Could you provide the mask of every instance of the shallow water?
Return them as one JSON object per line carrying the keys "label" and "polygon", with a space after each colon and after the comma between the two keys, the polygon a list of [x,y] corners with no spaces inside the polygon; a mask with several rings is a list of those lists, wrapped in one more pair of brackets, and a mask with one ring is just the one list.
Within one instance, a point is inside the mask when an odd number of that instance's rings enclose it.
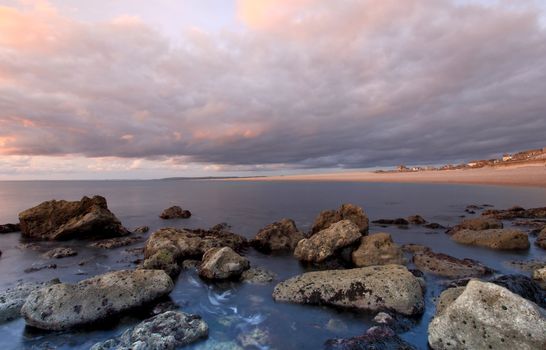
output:
{"label": "shallow water", "polygon": [[[62,181],[40,182],[0,182],[0,223],[16,222],[18,212],[49,199],[79,200],[83,195],[99,194],[106,197],[110,208],[128,229],[143,225],[151,226],[150,233],[164,226],[203,228],[222,222],[230,223],[234,232],[251,238],[263,226],[284,217],[293,218],[301,230],[308,230],[317,213],[325,209],[336,208],[343,203],[352,203],[362,206],[372,220],[420,214],[429,221],[451,226],[460,221],[468,204],[491,204],[500,209],[517,205],[532,207],[546,205],[546,189],[459,185],[335,183],[246,182],[167,180],[162,181]],[[276,282],[300,273],[305,270],[292,256],[267,256],[248,249],[246,253],[252,265],[265,267],[279,275],[275,281],[267,285],[231,284],[206,284],[192,270],[182,272],[170,297],[183,311],[201,315],[210,326],[209,338],[188,348],[206,349],[219,342],[236,340],[237,336],[258,328],[269,333],[271,344],[263,349],[321,349],[325,340],[336,337],[350,337],[362,334],[371,324],[370,319],[374,316],[322,307],[274,303],[270,294]],[[46,243],[51,246],[76,246],[78,256],[51,261],[40,258],[41,252],[16,247],[22,242],[19,233],[0,235],[0,290],[12,286],[19,281],[43,281],[58,277],[64,282],[73,282],[108,271],[135,267],[132,261],[139,257],[126,251],[126,247],[110,250],[87,247],[85,242]],[[117,324],[106,325],[101,329],[48,333],[26,328],[22,319],[0,325],[0,349],[24,349],[49,347],[63,349],[87,349],[95,343],[112,337],[140,321],[143,316],[132,315],[121,318]],[[545,258],[545,253],[534,246],[524,253],[499,252],[482,248],[457,245],[441,231],[412,226],[408,229],[372,226],[370,232],[389,232],[397,244],[419,243],[460,258],[473,258],[503,273],[519,272],[505,265],[505,261]],[[426,312],[413,328],[400,336],[421,349],[426,349],[426,329],[434,310],[433,298],[438,295],[443,280],[427,275]],[[157,218],[160,212],[170,205],[180,205],[193,213],[191,219],[166,221]],[[45,265],[56,262],[57,268],[25,273],[26,268]],[[326,326],[330,320],[339,320],[337,329],[329,330]],[[128,248],[143,247],[143,241]]]}

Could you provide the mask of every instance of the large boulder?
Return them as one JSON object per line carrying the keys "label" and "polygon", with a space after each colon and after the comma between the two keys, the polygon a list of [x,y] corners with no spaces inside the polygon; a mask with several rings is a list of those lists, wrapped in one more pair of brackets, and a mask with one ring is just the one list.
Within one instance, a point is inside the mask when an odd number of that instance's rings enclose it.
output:
{"label": "large boulder", "polygon": [[166,209],[161,213],[159,217],[162,219],[168,219],[187,218],[191,217],[191,212],[188,210],[184,210],[179,206],[173,206]]}
{"label": "large boulder", "polygon": [[170,293],[174,285],[172,279],[162,270],[122,270],[94,277],[75,284],[68,284],[62,283],[38,290],[30,294],[22,308],[21,312],[27,324],[37,328],[49,330],[62,330],[96,322],[106,318],[113,317],[122,312],[151,302]]}
{"label": "large boulder", "polygon": [[533,303],[495,284],[473,280],[468,283],[462,294],[458,297],[430,322],[428,329],[428,340],[431,347],[436,350],[451,349],[505,349],[509,350],[518,349],[546,349],[546,326],[545,311]]}
{"label": "large boulder", "polygon": [[173,350],[192,343],[208,336],[208,325],[197,315],[188,314],[177,311],[167,311],[144,321],[134,327],[127,330],[120,336],[94,345],[90,350],[131,350],[135,349],[144,350],[162,349],[167,350]]}
{"label": "large boulder", "polygon": [[424,309],[423,289],[420,280],[402,265],[384,265],[343,270],[332,270],[309,272],[289,279],[278,284],[274,289],[273,298],[277,301],[290,302],[304,304],[315,304],[357,309],[372,312],[390,310],[406,315],[415,315],[422,314]]}
{"label": "large boulder", "polygon": [[84,197],[79,201],[75,201],[55,200],[44,202],[35,207],[26,210],[20,213],[19,217],[22,236],[36,239],[51,240],[60,240],[86,238],[109,237],[125,235],[129,233],[121,224],[114,214],[108,209],[106,199],[100,196],[95,196],[91,198]]}
{"label": "large boulder", "polygon": [[369,226],[369,220],[362,208],[352,204],[343,204],[339,209],[322,211],[316,218],[311,230],[311,234],[317,233],[329,227],[333,224],[342,220],[348,220],[356,224],[362,234],[367,234]]}
{"label": "large boulder", "polygon": [[358,226],[349,220],[343,220],[332,224],[327,228],[315,234],[307,239],[303,239],[299,241],[294,252],[294,256],[300,261],[314,263],[321,263],[332,257],[342,249],[356,244],[362,236]]}
{"label": "large boulder", "polygon": [[527,234],[517,229],[489,229],[478,231],[468,230],[463,230],[455,232],[451,237],[454,241],[462,244],[482,246],[494,249],[505,250],[523,250],[528,249],[530,245]]}
{"label": "large boulder", "polygon": [[293,220],[289,219],[283,219],[278,222],[273,223],[268,225],[259,231],[250,244],[258,250],[266,253],[273,252],[293,252],[299,241],[304,238],[303,233],[298,230]]}
{"label": "large boulder", "polygon": [[203,256],[202,262],[199,268],[199,275],[203,278],[211,280],[218,280],[235,279],[239,278],[244,271],[249,269],[250,265],[249,261],[235,252],[229,247],[225,247],[221,248],[213,248],[207,251]]}
{"label": "large boulder", "polygon": [[400,265],[404,263],[403,253],[400,247],[394,243],[390,234],[386,233],[379,233],[361,237],[361,244],[356,250],[352,252],[352,260],[355,266],[360,267],[391,264],[398,264]]}
{"label": "large boulder", "polygon": [[240,251],[247,246],[247,240],[243,237],[227,231],[207,230],[198,229],[192,230],[169,228],[164,228],[153,233],[146,242],[144,253],[145,258],[142,267],[146,269],[162,269],[172,276],[176,276],[180,271],[183,260],[190,259],[201,259],[204,253],[212,248],[229,247],[236,251]]}
{"label": "large boulder", "polygon": [[422,251],[414,255],[413,260],[414,264],[419,270],[441,276],[453,278],[476,277],[492,273],[491,269],[472,259],[458,259],[446,254],[436,253],[429,250],[427,251]]}
{"label": "large boulder", "polygon": [[61,282],[57,279],[43,283],[21,283],[12,288],[6,290],[0,291],[0,323],[10,321],[18,318],[21,316],[20,311],[28,296],[33,292],[42,288],[50,286]]}

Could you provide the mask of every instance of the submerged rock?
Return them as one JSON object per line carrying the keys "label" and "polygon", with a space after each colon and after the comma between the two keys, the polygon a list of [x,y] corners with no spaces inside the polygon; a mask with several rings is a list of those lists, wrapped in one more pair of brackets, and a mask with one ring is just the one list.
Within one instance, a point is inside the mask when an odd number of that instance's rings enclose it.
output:
{"label": "submerged rock", "polygon": [[293,220],[289,219],[283,219],[278,222],[273,223],[268,225],[259,231],[255,238],[251,241],[251,245],[258,250],[266,253],[273,252],[280,252],[284,251],[289,252],[293,252],[299,241],[304,238],[303,233],[298,230]]}
{"label": "submerged rock", "polygon": [[235,252],[229,247],[224,247],[222,248],[213,248],[209,250],[204,254],[199,270],[199,275],[203,278],[211,280],[216,280],[235,279],[239,278],[244,271],[249,269],[250,265],[249,261]]}
{"label": "submerged rock", "polygon": [[191,212],[188,210],[184,210],[179,206],[173,206],[166,209],[161,213],[159,217],[162,219],[170,219],[183,218],[187,218],[191,217]]}
{"label": "submerged rock", "polygon": [[127,330],[120,336],[94,345],[90,350],[153,350],[158,349],[173,350],[178,348],[195,342],[208,336],[208,325],[197,315],[192,315],[177,311],[167,311],[144,321],[132,328]]}
{"label": "submerged rock", "polygon": [[546,207],[533,208],[527,209],[517,206],[504,210],[487,210],[482,213],[482,216],[491,217],[501,220],[509,220],[519,218],[529,219],[546,218]]}
{"label": "submerged rock", "polygon": [[128,237],[123,237],[107,239],[98,241],[93,243],[88,246],[92,247],[106,249],[112,249],[133,244],[142,241],[142,236],[130,236]]}
{"label": "submerged rock", "polygon": [[276,274],[268,270],[258,267],[256,268],[251,268],[243,272],[241,276],[241,280],[246,283],[257,284],[264,284],[268,283],[272,281],[276,278]]}
{"label": "submerged rock", "polygon": [[399,218],[395,219],[381,219],[372,221],[372,223],[383,226],[392,225],[402,226],[406,226],[410,224],[409,223],[406,219],[402,218]]}
{"label": "submerged rock", "polygon": [[416,267],[422,271],[427,272],[441,276],[453,278],[474,277],[490,274],[492,270],[477,261],[470,259],[458,259],[446,254],[436,253],[429,250],[427,251],[423,251],[414,255],[413,260]]}
{"label": "submerged rock", "polygon": [[35,291],[29,295],[21,311],[28,326],[49,330],[62,330],[99,321],[103,319],[112,317],[124,311],[146,304],[170,293],[173,287],[173,282],[167,274],[160,270],[123,270],[100,275],[80,282],[76,284],[58,284]]}
{"label": "submerged rock", "polygon": [[428,223],[423,225],[425,228],[432,229],[442,229],[446,228],[444,226],[437,223]]}
{"label": "submerged rock", "polygon": [[325,350],[417,350],[414,346],[406,342],[399,337],[395,333],[391,328],[384,326],[378,326],[368,329],[364,335],[346,339],[330,339],[325,342]]}
{"label": "submerged rock", "polygon": [[362,234],[367,234],[369,226],[369,220],[362,208],[352,204],[343,204],[339,209],[322,211],[316,218],[313,224],[311,231],[312,235],[330,227],[333,224],[342,220],[349,220],[357,226]]}
{"label": "submerged rock", "polygon": [[270,336],[268,331],[260,328],[255,328],[250,331],[242,333],[237,336],[237,339],[240,345],[244,348],[255,348],[260,349],[267,348],[271,341]]}
{"label": "submerged rock", "polygon": [[21,283],[14,287],[1,291],[0,292],[0,323],[10,321],[21,317],[20,311],[27,298],[32,292],[61,282],[57,278],[48,282],[40,283]]}
{"label": "submerged rock", "polygon": [[41,256],[47,259],[53,259],[53,258],[57,259],[74,256],[78,254],[74,249],[67,247],[59,247],[48,251]]}
{"label": "submerged rock", "polygon": [[277,301],[281,301],[305,304],[315,304],[357,309],[373,312],[391,310],[406,315],[415,315],[422,314],[424,307],[423,291],[420,281],[409,271],[405,267],[397,265],[385,265],[344,270],[333,270],[309,272],[289,279],[278,284],[274,289],[273,298]]}
{"label": "submerged rock", "polygon": [[535,349],[544,349],[546,345],[546,321],[543,311],[538,306],[500,286],[490,283],[472,280],[461,294],[429,323],[428,336],[429,345],[435,350],[444,349]]}
{"label": "submerged rock", "polygon": [[206,230],[197,229],[192,230],[169,228],[164,228],[153,233],[147,241],[145,246],[143,268],[148,269],[162,269],[172,276],[177,275],[181,270],[180,264],[183,260],[190,259],[201,259],[204,253],[212,248],[231,247],[235,252],[240,251],[247,246],[247,240],[243,237],[233,233],[224,231]]}
{"label": "submerged rock", "polygon": [[19,223],[15,224],[7,223],[9,224],[4,224],[0,225],[0,234],[17,232],[21,231],[20,225]]}
{"label": "submerged rock", "polygon": [[136,228],[132,231],[134,232],[132,233],[143,234],[148,232],[150,228],[147,226],[140,226]]}
{"label": "submerged rock", "polygon": [[362,236],[358,226],[349,220],[342,220],[331,225],[327,228],[315,234],[307,239],[300,240],[294,252],[294,256],[300,261],[312,263],[320,263],[332,257],[342,249],[356,244]]}
{"label": "submerged rock", "polygon": [[482,246],[494,249],[505,250],[523,250],[528,249],[530,245],[527,234],[519,230],[513,229],[488,229],[486,230],[477,231],[469,230],[463,230],[455,232],[451,237],[454,241],[462,244]]}
{"label": "submerged rock", "polygon": [[359,267],[392,264],[403,264],[404,262],[403,254],[401,248],[393,242],[391,235],[387,233],[379,233],[366,236],[362,236],[360,245],[356,250],[352,252],[352,260],[355,266]]}
{"label": "submerged rock", "polygon": [[407,219],[406,219],[410,224],[419,225],[423,225],[427,223],[427,222],[422,216],[418,215],[414,215],[407,217]]}
{"label": "submerged rock", "polygon": [[95,196],[92,198],[84,197],[79,201],[75,201],[71,202],[62,200],[59,201],[55,200],[44,202],[35,207],[25,210],[19,214],[22,236],[30,238],[48,240],[59,240],[89,238],[121,236],[130,233],[122,225],[112,212],[108,209],[106,199],[100,196]]}

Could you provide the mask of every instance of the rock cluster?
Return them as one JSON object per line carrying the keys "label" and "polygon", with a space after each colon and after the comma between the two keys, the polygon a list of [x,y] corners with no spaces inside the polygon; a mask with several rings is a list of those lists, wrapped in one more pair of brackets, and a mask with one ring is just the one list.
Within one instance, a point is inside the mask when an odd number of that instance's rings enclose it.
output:
{"label": "rock cluster", "polygon": [[55,200],[44,202],[35,207],[26,210],[20,213],[19,217],[22,235],[29,238],[48,240],[58,240],[120,236],[128,234],[128,230],[124,228],[112,212],[108,209],[106,199],[100,196],[95,196],[91,198],[84,197],[79,201],[73,201]]}
{"label": "rock cluster", "polygon": [[369,220],[362,208],[352,204],[343,204],[339,209],[322,211],[316,218],[313,224],[311,231],[312,235],[330,227],[333,224],[342,220],[349,220],[357,226],[362,234],[367,234],[369,226]]}

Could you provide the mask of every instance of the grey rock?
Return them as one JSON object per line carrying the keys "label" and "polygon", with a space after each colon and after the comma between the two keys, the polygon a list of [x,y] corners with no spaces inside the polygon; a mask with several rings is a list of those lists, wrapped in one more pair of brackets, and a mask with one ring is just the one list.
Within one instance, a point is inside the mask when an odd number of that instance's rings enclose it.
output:
{"label": "grey rock", "polygon": [[57,278],[51,281],[42,283],[21,283],[12,288],[7,289],[0,292],[0,323],[10,321],[21,317],[20,311],[28,296],[33,292],[42,288],[50,286],[61,282]]}
{"label": "grey rock", "polygon": [[238,279],[244,271],[249,269],[250,265],[249,261],[235,252],[229,247],[224,247],[222,248],[213,248],[209,250],[204,254],[199,270],[199,275],[203,278],[213,280]]}
{"label": "grey rock", "polygon": [[436,315],[440,314],[463,293],[466,287],[457,287],[449,288],[443,291],[438,298],[436,302]]}

